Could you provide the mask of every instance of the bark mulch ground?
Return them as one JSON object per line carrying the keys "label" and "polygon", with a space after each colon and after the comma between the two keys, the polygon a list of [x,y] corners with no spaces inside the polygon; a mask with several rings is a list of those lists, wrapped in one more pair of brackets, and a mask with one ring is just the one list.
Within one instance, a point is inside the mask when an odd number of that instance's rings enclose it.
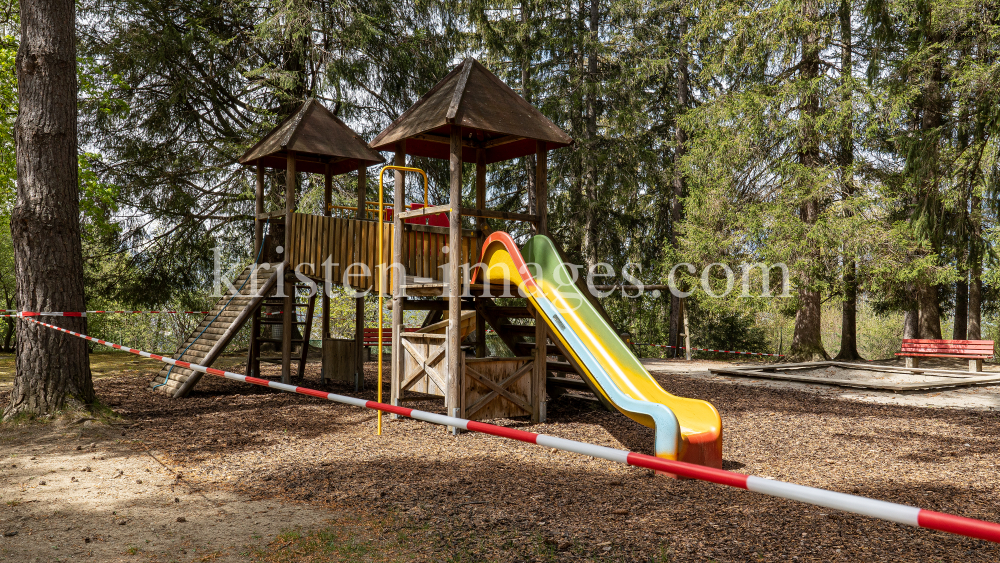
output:
{"label": "bark mulch ground", "polygon": [[[330,507],[357,514],[376,538],[397,538],[410,561],[567,561],[584,559],[622,561],[1000,561],[1000,546],[694,481],[671,480],[646,471],[479,434],[447,435],[443,428],[409,420],[385,420],[383,436],[376,436],[374,412],[206,376],[188,399],[173,400],[145,390],[146,378],[122,377],[96,381],[98,396],[123,416],[123,437],[138,450],[152,449],[171,462],[187,481],[250,495]],[[875,405],[785,389],[770,389],[658,374],[665,388],[676,394],[712,401],[723,415],[726,469],[1000,522],[998,480],[1000,415],[991,412]],[[651,452],[653,432],[620,415],[603,411],[592,402],[565,396],[548,404],[548,423],[532,426],[524,420],[498,420],[494,423],[641,452]],[[257,553],[260,559],[291,560],[281,546],[298,545],[301,560],[324,560],[307,545],[345,545],[335,531],[304,531],[281,537],[274,550]],[[377,560],[394,549],[383,542],[368,544],[356,525],[350,541],[378,547],[356,558]],[[410,401],[407,406],[441,412],[440,400]],[[368,389],[357,395],[374,398],[374,365],[368,365]],[[318,388],[317,366],[310,366],[305,386]],[[326,390],[351,394],[353,389],[327,384]]]}

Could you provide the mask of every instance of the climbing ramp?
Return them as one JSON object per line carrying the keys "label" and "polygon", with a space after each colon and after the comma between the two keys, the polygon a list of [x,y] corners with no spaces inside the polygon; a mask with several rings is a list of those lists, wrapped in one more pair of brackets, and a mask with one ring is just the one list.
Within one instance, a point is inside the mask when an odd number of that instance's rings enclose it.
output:
{"label": "climbing ramp", "polygon": [[[275,287],[277,280],[277,266],[251,264],[233,281],[230,288],[177,350],[174,359],[209,366],[218,358],[232,339],[247,321],[252,319],[253,314]],[[149,389],[178,397],[187,395],[203,374],[186,368],[166,365],[154,378]]]}

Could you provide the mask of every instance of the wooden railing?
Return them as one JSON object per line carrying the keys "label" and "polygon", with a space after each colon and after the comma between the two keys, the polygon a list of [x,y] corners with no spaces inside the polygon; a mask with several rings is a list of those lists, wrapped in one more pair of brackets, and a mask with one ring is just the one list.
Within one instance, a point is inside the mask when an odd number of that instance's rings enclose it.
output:
{"label": "wooden railing", "polygon": [[[387,222],[382,222],[383,250],[381,261],[378,255],[378,239],[379,223],[375,221],[295,213],[289,226],[292,243],[287,255],[292,268],[299,266],[301,274],[320,281],[324,278],[323,263],[329,258],[332,263],[332,282],[343,284],[345,272],[351,274],[348,279],[349,285],[359,290],[376,289],[378,264],[390,262],[394,226]],[[406,224],[404,228],[404,246],[402,262],[406,269],[405,276],[441,281],[444,270],[441,266],[448,264],[454,252],[445,253],[441,251],[448,243],[448,228]],[[475,263],[479,257],[479,246],[471,230],[463,232],[459,258],[462,264]],[[388,292],[391,287],[391,280],[387,279],[384,288]],[[348,270],[353,264],[363,264],[366,268],[355,266]]]}

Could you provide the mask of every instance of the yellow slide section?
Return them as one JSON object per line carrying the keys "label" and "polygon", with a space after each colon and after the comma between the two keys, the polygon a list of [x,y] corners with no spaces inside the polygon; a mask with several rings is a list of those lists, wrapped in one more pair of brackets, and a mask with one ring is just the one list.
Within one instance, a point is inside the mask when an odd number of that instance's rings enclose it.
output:
{"label": "yellow slide section", "polygon": [[630,418],[655,430],[655,456],[722,468],[722,425],[718,411],[709,402],[672,395],[660,386],[576,285],[572,272],[562,260],[552,241],[546,236],[533,236],[520,251],[507,233],[494,232],[484,242],[482,261],[486,268],[486,276],[491,283],[509,283],[516,284],[542,314],[552,334],[571,356],[570,360],[591,387],[602,399]]}

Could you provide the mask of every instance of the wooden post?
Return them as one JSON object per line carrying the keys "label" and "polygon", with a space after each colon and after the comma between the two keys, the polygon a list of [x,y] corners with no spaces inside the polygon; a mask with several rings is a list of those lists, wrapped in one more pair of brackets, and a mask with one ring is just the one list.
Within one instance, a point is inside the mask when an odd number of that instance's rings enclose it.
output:
{"label": "wooden post", "polygon": [[[326,280],[324,271],[324,283],[320,286],[322,291],[321,310],[322,314],[321,329],[321,342],[320,346],[323,350],[323,342],[330,338],[330,297],[326,290],[326,282],[331,280]],[[331,216],[332,196],[332,176],[329,161],[324,166],[324,198],[323,215],[327,217]],[[325,367],[321,367],[321,383],[325,383],[327,375],[325,371]],[[317,268],[321,265],[317,264]],[[333,249],[326,249],[329,251]]]}
{"label": "wooden post", "polygon": [[[402,346],[400,341],[402,332],[403,312],[405,299],[401,294],[401,286],[405,281],[405,273],[397,271],[392,278],[391,346],[392,352],[390,364],[390,404],[399,406],[400,402],[401,385],[404,371]],[[405,197],[405,173],[397,169],[394,173],[393,213],[394,223],[391,258],[391,262],[402,262],[403,223],[399,216],[404,211]],[[406,166],[406,145],[405,140],[396,144],[393,164],[397,166]],[[389,418],[399,418],[396,414]]]}
{"label": "wooden post", "polygon": [[[364,298],[359,296],[356,300],[356,321],[355,340],[357,357],[355,379],[355,391],[359,391],[364,385],[364,363],[363,359],[364,345],[365,310]],[[361,162],[358,169],[357,200],[356,218],[364,221],[367,196],[367,180],[366,176],[367,166],[365,162]],[[346,268],[349,264],[345,264],[341,267]]]}
{"label": "wooden post", "polygon": [[256,260],[260,254],[263,238],[264,220],[258,218],[257,215],[264,213],[264,176],[263,167],[258,159],[256,169],[255,210],[256,214],[254,218],[255,229],[254,248],[253,252]]}
{"label": "wooden post", "polygon": [[[286,280],[278,280],[284,284],[284,301],[282,317],[282,366],[281,379],[283,383],[287,384],[291,382],[291,358],[293,327],[292,320],[295,315],[294,302],[294,287],[287,279],[287,272],[285,272]],[[290,249],[292,242],[292,218],[295,206],[296,164],[293,151],[288,151],[287,158],[285,202],[285,235],[283,255],[286,262],[291,253]],[[294,269],[295,265],[289,263],[289,269]]]}
{"label": "wooden post", "polygon": [[[476,208],[483,211],[486,207],[486,172],[485,151],[482,147],[476,149]],[[483,357],[487,356],[486,337],[486,318],[478,312],[480,308],[477,306],[476,325],[476,357]],[[484,230],[486,226],[486,219],[477,216],[477,247],[481,250],[484,239]],[[478,262],[479,256],[475,255],[472,260],[473,265]],[[475,298],[478,305],[482,298]]]}
{"label": "wooden post", "polygon": [[[540,311],[536,310],[535,319],[535,351],[534,355],[535,367],[533,371],[532,392],[532,422],[541,423],[545,421],[545,392],[547,357],[547,327]],[[544,141],[536,141],[536,165],[535,178],[537,211],[539,219],[536,229],[536,234],[547,235],[547,153]]]}
{"label": "wooden post", "polygon": [[449,255],[448,282],[447,286],[449,305],[448,337],[446,341],[448,360],[448,370],[446,382],[446,407],[448,416],[457,416],[460,405],[461,373],[461,351],[460,347],[461,331],[461,286],[460,279],[461,217],[460,213],[462,185],[462,127],[454,121],[451,125],[450,146],[450,195],[449,202],[452,208],[449,214]]}
{"label": "wooden post", "polygon": [[[264,212],[264,175],[262,163],[258,159],[256,166],[255,212],[254,221],[254,240],[253,255],[256,263],[260,263],[264,232],[263,231],[265,222],[257,217]],[[259,362],[258,358],[260,354],[258,338],[260,331],[260,314],[254,314],[251,323],[251,334],[248,351],[247,375],[259,376]]]}

